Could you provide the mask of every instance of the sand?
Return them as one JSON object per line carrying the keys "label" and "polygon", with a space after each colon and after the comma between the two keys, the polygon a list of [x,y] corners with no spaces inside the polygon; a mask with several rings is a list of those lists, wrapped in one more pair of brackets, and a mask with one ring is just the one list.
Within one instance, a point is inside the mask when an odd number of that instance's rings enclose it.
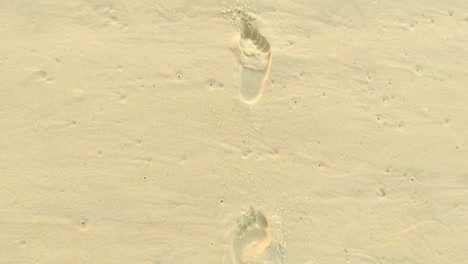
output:
{"label": "sand", "polygon": [[325,263],[425,263],[466,263],[468,252],[468,2],[461,0],[438,1],[340,0],[251,1],[177,0],[171,1],[17,0],[0,2],[0,263],[140,263],[147,264],[204,263],[271,263],[312,264]]}

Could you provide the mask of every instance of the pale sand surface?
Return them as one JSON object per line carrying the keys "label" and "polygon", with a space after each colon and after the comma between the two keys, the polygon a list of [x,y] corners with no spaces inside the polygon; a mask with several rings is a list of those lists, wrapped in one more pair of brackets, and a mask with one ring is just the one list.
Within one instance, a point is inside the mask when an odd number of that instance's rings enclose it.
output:
{"label": "pale sand surface", "polygon": [[[232,39],[240,36],[226,12],[236,1],[187,0],[155,1],[68,0],[0,1],[0,263],[138,263],[151,264],[202,263],[247,263],[248,257],[257,263],[422,263],[466,263],[468,252],[468,6],[467,0],[359,1],[330,0],[260,1],[245,6],[259,17],[258,29],[271,45],[272,62],[260,99],[248,104],[239,96],[240,62],[230,49]],[[272,244],[279,256],[271,257]]]}

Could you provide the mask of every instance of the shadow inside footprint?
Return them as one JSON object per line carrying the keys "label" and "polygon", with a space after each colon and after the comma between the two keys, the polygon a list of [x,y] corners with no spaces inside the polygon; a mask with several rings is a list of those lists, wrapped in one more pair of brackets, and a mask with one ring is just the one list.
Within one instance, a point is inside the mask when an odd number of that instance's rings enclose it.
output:
{"label": "shadow inside footprint", "polygon": [[260,51],[266,53],[270,51],[270,45],[266,38],[260,34],[256,28],[250,23],[244,23],[242,27],[242,31],[241,36],[244,39],[250,39],[257,48]]}

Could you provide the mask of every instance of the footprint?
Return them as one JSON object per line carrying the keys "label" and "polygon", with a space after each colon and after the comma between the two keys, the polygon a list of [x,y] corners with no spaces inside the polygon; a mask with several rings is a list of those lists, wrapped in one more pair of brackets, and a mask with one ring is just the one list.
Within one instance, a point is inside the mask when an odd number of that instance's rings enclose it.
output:
{"label": "footprint", "polygon": [[251,104],[257,102],[262,95],[265,82],[268,76],[271,63],[271,49],[270,44],[266,38],[261,34],[253,23],[255,19],[253,14],[244,15],[244,19],[240,19],[239,26],[240,32],[240,36],[235,37],[231,44],[231,48],[237,55],[241,64],[240,71],[240,80],[239,89],[240,95],[243,101]]}
{"label": "footprint", "polygon": [[277,243],[271,242],[270,235],[268,228],[268,224],[267,220],[261,211],[256,210],[251,206],[248,211],[242,215],[237,221],[237,225],[232,232],[231,256],[232,264],[264,264],[268,263],[275,264],[282,264],[282,255],[279,247]]}

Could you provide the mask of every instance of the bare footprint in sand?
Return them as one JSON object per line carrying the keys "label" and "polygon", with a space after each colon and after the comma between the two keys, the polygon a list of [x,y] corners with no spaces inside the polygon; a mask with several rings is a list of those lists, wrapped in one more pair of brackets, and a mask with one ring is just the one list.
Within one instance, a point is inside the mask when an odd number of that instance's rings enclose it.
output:
{"label": "bare footprint in sand", "polygon": [[281,248],[277,243],[271,242],[269,233],[267,220],[261,211],[253,209],[251,206],[248,211],[242,215],[238,220],[237,225],[234,229],[231,234],[232,243],[230,252],[232,264],[265,264],[269,263],[274,264],[279,264],[283,263],[282,260]]}
{"label": "bare footprint in sand", "polygon": [[255,103],[262,95],[264,84],[268,76],[271,63],[271,51],[270,44],[267,40],[258,30],[254,23],[254,15],[250,14],[246,14],[243,18],[239,20],[239,28],[241,32],[240,36],[234,37],[230,46],[231,50],[236,53],[241,64],[240,71],[240,79],[239,90],[242,100],[247,103]]}

